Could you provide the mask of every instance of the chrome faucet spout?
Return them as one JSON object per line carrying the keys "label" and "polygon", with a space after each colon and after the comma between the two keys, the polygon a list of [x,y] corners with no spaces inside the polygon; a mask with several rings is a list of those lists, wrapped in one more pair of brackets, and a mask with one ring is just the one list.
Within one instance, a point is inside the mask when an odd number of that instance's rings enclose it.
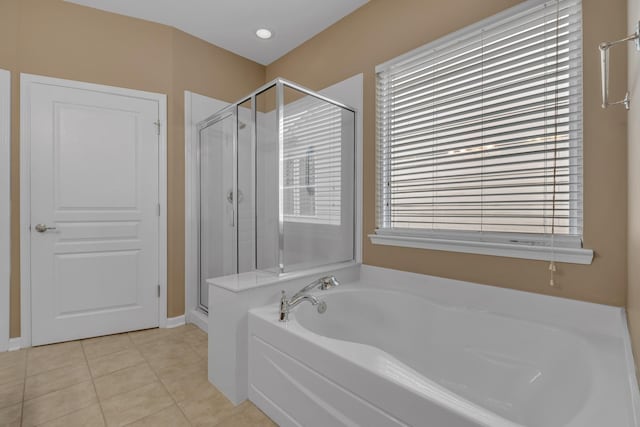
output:
{"label": "chrome faucet spout", "polygon": [[305,295],[300,295],[295,298],[290,299],[288,305],[290,309],[293,308],[298,305],[304,301],[308,301],[309,302],[314,306],[318,305],[320,302],[315,296],[307,294],[303,294]]}
{"label": "chrome faucet spout", "polygon": [[335,276],[327,276],[320,278],[309,284],[296,293],[291,299],[293,300],[300,296],[300,295],[305,294],[318,286],[322,290],[327,290],[340,285],[340,283]]}
{"label": "chrome faucet spout", "polygon": [[318,306],[318,313],[324,313],[327,307],[325,302],[320,300],[314,296],[307,293],[318,286],[322,290],[327,290],[340,285],[339,281],[333,276],[327,276],[316,280],[303,288],[299,291],[290,299],[287,298],[284,289],[282,292],[280,302],[279,320],[283,322],[287,322],[290,310],[304,301],[310,302],[314,306]]}

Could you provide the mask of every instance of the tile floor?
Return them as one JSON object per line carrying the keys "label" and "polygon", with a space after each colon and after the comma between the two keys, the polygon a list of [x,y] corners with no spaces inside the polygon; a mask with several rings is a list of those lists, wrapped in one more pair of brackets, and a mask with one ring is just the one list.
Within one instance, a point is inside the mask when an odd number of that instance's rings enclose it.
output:
{"label": "tile floor", "polygon": [[188,426],[251,427],[274,426],[276,425],[249,401],[235,407],[207,380],[207,335],[195,326],[187,325],[172,329],[154,329],[32,348],[13,352],[0,353],[0,426],[45,426],[49,427],[134,426],[173,427]]}

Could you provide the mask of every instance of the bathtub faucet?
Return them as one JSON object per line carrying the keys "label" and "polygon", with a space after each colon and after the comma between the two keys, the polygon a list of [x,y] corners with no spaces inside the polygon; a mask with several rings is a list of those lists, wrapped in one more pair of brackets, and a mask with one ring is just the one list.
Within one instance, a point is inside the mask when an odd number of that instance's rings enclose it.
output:
{"label": "bathtub faucet", "polygon": [[290,300],[295,300],[297,297],[310,291],[317,287],[318,287],[322,290],[326,290],[340,285],[339,281],[337,280],[335,276],[327,276],[316,280],[303,288],[294,295]]}
{"label": "bathtub faucet", "polygon": [[282,292],[280,303],[280,311],[279,320],[283,322],[288,321],[288,317],[290,310],[304,301],[309,301],[313,306],[317,306],[317,311],[320,313],[324,313],[327,307],[325,302],[319,300],[314,296],[307,293],[318,286],[322,290],[326,290],[339,285],[339,281],[333,276],[327,276],[316,280],[303,288],[299,291],[290,299],[287,298],[284,289]]}

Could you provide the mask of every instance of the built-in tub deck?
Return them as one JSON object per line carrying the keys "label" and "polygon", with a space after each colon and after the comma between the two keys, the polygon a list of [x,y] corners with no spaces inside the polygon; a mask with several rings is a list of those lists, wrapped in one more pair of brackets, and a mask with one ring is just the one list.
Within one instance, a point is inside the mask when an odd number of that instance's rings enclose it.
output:
{"label": "built-in tub deck", "polygon": [[[412,288],[395,284],[393,290],[367,283],[365,273],[359,282],[345,285],[337,289],[314,294],[328,304],[327,312],[321,315],[309,304],[302,304],[292,311],[287,323],[278,322],[277,306],[273,304],[249,311],[249,398],[281,425],[325,426],[330,425],[429,426],[626,427],[636,426],[637,388],[630,377],[628,338],[622,309],[457,282],[454,288],[447,290],[439,283],[424,293],[425,286]],[[452,302],[453,292],[464,292],[466,287],[478,299],[460,298],[458,305]]]}

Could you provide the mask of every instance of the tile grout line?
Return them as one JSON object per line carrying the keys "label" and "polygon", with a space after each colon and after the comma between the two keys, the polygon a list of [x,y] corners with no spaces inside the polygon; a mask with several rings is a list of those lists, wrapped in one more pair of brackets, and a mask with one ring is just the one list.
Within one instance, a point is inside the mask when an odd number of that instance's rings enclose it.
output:
{"label": "tile grout line", "polygon": [[[145,358],[144,362],[135,363],[135,364],[114,370],[104,374],[96,376],[94,376],[89,366],[89,372],[92,379],[97,379],[114,374],[141,364],[146,362]],[[125,350],[120,350],[122,351],[113,352],[106,355],[105,356],[113,355],[117,353],[123,351],[127,351]],[[103,356],[98,357],[102,359]],[[144,356],[141,355],[144,360]]]}
{"label": "tile grout line", "polygon": [[108,426],[107,421],[103,410],[101,401],[98,395],[94,380],[94,378],[91,371],[88,360],[83,343],[80,340],[80,343],[87,368],[91,382],[100,410],[103,421],[105,426]]}
{"label": "tile grout line", "polygon": [[[87,355],[83,344],[83,340],[75,340],[69,342],[76,342],[80,345],[85,363],[101,414],[105,427],[107,423],[101,400],[98,396],[95,380],[114,373],[139,365],[146,364],[156,377],[157,380],[168,395],[173,403],[178,409],[188,424],[193,425],[165,384],[160,377],[158,373],[141,350],[141,346],[157,341],[166,343],[167,338],[171,341],[184,345],[198,356],[199,361],[203,360],[197,353],[196,349],[193,344],[184,340],[184,333],[170,334],[169,337],[163,336],[137,343],[132,339],[129,333],[125,333],[121,335],[126,334],[134,349],[140,354],[144,361],[134,365],[114,371],[98,377],[94,377],[91,371]],[[28,377],[28,349],[25,349],[24,361],[22,394],[20,413],[20,426],[24,426],[24,413],[26,390],[26,381]],[[51,422],[76,413],[89,407],[90,405],[50,419],[45,422]],[[145,418],[156,414],[170,407],[170,405],[153,413],[127,424],[128,425],[137,422]],[[33,376],[59,369],[66,368],[73,365],[69,365],[47,370]],[[123,350],[118,350],[107,353],[98,357],[112,355]],[[55,391],[57,392],[81,383],[77,383]],[[47,394],[44,394],[29,400],[36,399]],[[147,386],[148,384],[135,389]],[[175,337],[180,337],[176,341]]]}
{"label": "tile grout line", "polygon": [[100,379],[113,374],[118,373],[127,369],[129,369],[143,364],[147,364],[145,359],[145,361],[137,363],[132,365],[117,369],[113,371],[108,372],[108,373],[97,376],[94,377],[89,368],[89,371],[90,375],[93,381],[95,379]]}
{"label": "tile grout line", "polygon": [[[82,383],[87,381],[82,381],[41,395],[40,395],[26,401],[27,402],[40,398],[49,394],[68,389]],[[66,414],[61,415],[44,421],[44,423],[48,423],[62,418],[76,413],[89,407],[90,405],[85,407],[74,410]],[[32,375],[32,377],[59,369],[63,369],[73,365],[66,365],[61,367],[52,369],[36,374]],[[90,380],[93,383],[89,369],[87,363],[87,369],[89,373]],[[69,341],[70,342],[80,342],[82,348],[82,344],[79,340]],[[25,400],[23,394],[23,411],[24,409],[24,404]],[[21,426],[23,426],[23,420],[21,416]],[[25,392],[26,390],[26,380],[27,376],[25,378]],[[85,363],[87,362],[85,356]],[[94,393],[95,391],[95,384],[94,386]],[[96,397],[97,399],[97,392]],[[102,415],[102,409],[101,412]]]}
{"label": "tile grout line", "polygon": [[[134,365],[128,366],[108,373],[97,377],[94,377],[89,368],[89,371],[96,394],[101,410],[102,415],[105,422],[105,427],[107,424],[106,417],[102,408],[102,399],[98,396],[97,391],[94,380],[101,378],[144,364],[148,366],[152,371],[156,377],[159,383],[160,379],[155,372],[136,344],[131,338],[128,333],[125,333],[136,351],[140,354],[144,361]],[[146,384],[127,391],[126,393],[132,392],[148,386],[150,384]],[[105,356],[112,355],[122,351],[126,351],[127,349],[123,350],[120,350],[108,353]],[[113,398],[124,393],[120,393],[104,399],[105,401]],[[147,417],[141,418],[125,425],[129,425]],[[102,358],[102,355],[97,358]],[[170,397],[172,396],[167,392]]]}
{"label": "tile grout line", "polygon": [[[199,352],[198,354],[197,350],[193,344],[189,342],[185,342],[192,350],[196,355],[199,359],[204,361],[208,364],[208,350],[207,353],[207,357],[204,358],[200,357]],[[215,424],[216,426],[220,424],[229,419],[233,418],[235,416],[232,412],[225,417],[221,419]],[[233,405],[235,409],[241,405]],[[208,334],[206,338],[207,345],[208,347]],[[209,381],[208,377],[208,373],[207,376],[207,381]],[[179,405],[178,406],[180,410],[182,410]],[[185,413],[185,417],[186,419],[186,415]]]}
{"label": "tile grout line", "polygon": [[28,357],[28,353],[29,349],[28,347],[25,351],[24,360],[25,358],[24,364],[23,387],[23,391],[21,403],[20,416],[20,426],[22,427],[23,425],[24,409],[25,403],[26,385],[27,377]]}
{"label": "tile grout line", "polygon": [[[193,344],[189,342],[183,341],[184,344],[188,345],[191,349],[201,361],[205,361],[208,365],[208,351],[207,353],[207,357],[201,358]],[[220,419],[216,423],[214,427],[232,418],[236,415],[233,413],[229,413],[227,416]],[[190,421],[178,403],[178,407],[183,413],[188,422],[192,425]],[[234,405],[234,408],[237,408],[241,405]],[[207,337],[207,347],[208,345],[208,335]],[[208,373],[206,380],[208,381]]]}
{"label": "tile grout line", "polygon": [[[147,364],[151,370],[158,379],[158,381],[174,403],[174,404],[183,415],[185,419],[189,425],[193,426],[193,425],[178,403],[173,396],[169,391],[157,372],[147,358],[143,352],[138,348],[138,344],[132,340],[133,344],[140,353]],[[160,412],[167,408],[163,408]],[[187,344],[189,343],[184,343]],[[154,414],[149,414],[152,415]]]}
{"label": "tile grout line", "polygon": [[[98,356],[93,357],[94,359],[98,359],[104,357],[112,355],[119,352],[126,351],[127,349],[126,347],[125,349],[121,349],[105,353]],[[113,337],[122,335],[126,335],[129,339],[133,346],[133,342],[128,335],[128,333],[121,333],[119,334],[109,335],[97,337],[95,338],[102,338]],[[88,357],[85,351],[85,356],[87,361],[87,365],[89,366],[88,359]],[[84,346],[81,341],[82,348],[83,346],[83,352],[84,350]]]}
{"label": "tile grout line", "polygon": [[[65,344],[78,343],[82,347],[80,340],[73,340],[71,341],[66,341],[58,343],[52,343],[44,345],[33,347],[27,348],[27,366],[25,372],[25,378],[31,378],[57,370],[72,367],[73,363],[69,362],[66,364],[61,365],[54,368],[45,369],[37,372],[30,375],[28,373],[28,359],[29,353],[33,350],[43,349],[60,345]],[[32,398],[28,400],[33,400]]]}
{"label": "tile grout line", "polygon": [[[30,402],[34,400],[38,399],[55,392],[65,390],[69,388],[73,387],[84,382],[87,382],[89,380],[84,380],[68,384],[60,388],[42,393],[32,397],[30,399],[26,399],[26,380],[25,381],[25,395],[23,395],[23,402]],[[42,373],[31,376],[31,377],[27,376],[26,379],[28,379],[42,374],[46,374],[61,369],[66,369],[74,365],[68,365],[61,367],[57,368],[42,372]],[[88,372],[88,367],[87,370]]]}
{"label": "tile grout line", "polygon": [[[88,408],[90,405],[85,407],[74,410],[66,414],[61,415],[47,420],[42,423],[37,424],[35,427],[41,426],[43,424],[49,423],[74,414]],[[59,390],[63,390],[65,389],[61,389]]]}

